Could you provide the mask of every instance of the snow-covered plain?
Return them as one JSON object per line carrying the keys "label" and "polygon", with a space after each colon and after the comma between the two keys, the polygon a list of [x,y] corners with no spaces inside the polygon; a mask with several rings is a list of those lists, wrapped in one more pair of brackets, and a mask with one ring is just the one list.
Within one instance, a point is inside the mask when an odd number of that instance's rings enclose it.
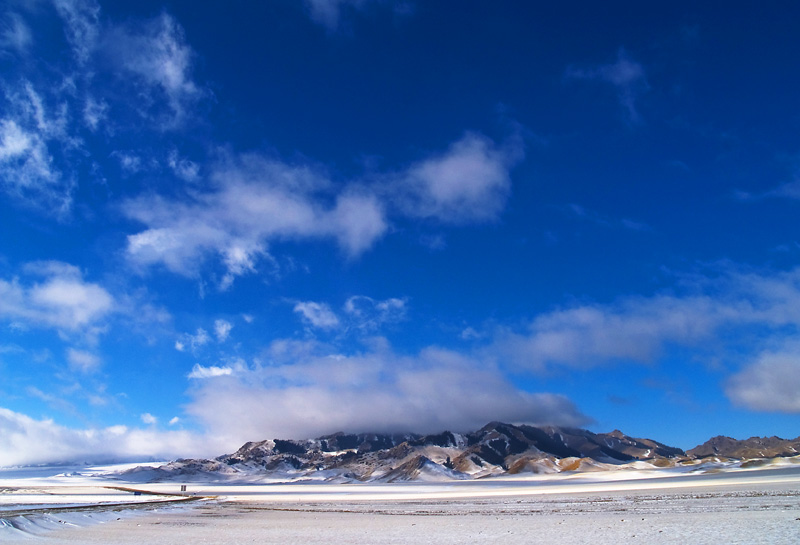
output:
{"label": "snow-covered plain", "polygon": [[384,484],[190,482],[183,493],[179,482],[143,484],[126,482],[114,477],[123,467],[67,468],[42,468],[31,470],[0,470],[0,542],[31,542],[32,537],[43,544],[90,543],[185,543],[189,542],[234,543],[462,543],[473,540],[502,539],[504,543],[611,543],[649,541],[656,543],[800,543],[800,459],[779,460],[749,469],[712,468],[701,471],[637,470],[518,476],[467,481],[419,482]]}

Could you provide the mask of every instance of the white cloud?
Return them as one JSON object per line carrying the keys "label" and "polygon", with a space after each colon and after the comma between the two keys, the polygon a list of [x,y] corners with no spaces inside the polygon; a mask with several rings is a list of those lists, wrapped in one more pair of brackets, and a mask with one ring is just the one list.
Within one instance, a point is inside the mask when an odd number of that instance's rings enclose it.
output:
{"label": "white cloud", "polygon": [[217,339],[219,343],[225,342],[228,338],[233,327],[231,323],[225,320],[219,319],[214,321],[215,332]]}
{"label": "white cloud", "polygon": [[461,340],[469,341],[481,339],[485,337],[485,334],[481,332],[470,326],[469,326],[461,331],[460,336]]}
{"label": "white cloud", "polygon": [[170,168],[176,176],[185,181],[190,182],[197,180],[199,175],[200,168],[198,164],[190,160],[183,158],[181,158],[176,150],[172,150],[168,156],[168,164]]}
{"label": "white cloud", "polygon": [[67,104],[61,96],[42,94],[27,80],[22,79],[18,85],[4,87],[2,110],[0,121],[0,187],[7,193],[28,205],[41,208],[62,217],[70,211],[75,182],[71,177],[63,175],[56,165],[56,158],[62,158],[79,149],[82,144],[80,139],[69,132],[69,110]]}
{"label": "white cloud", "polygon": [[6,17],[6,21],[3,22],[0,32],[0,48],[5,49],[12,49],[19,53],[26,53],[32,43],[32,33],[30,29],[23,19],[18,14],[10,13]]}
{"label": "white cloud", "polygon": [[383,236],[388,228],[383,207],[376,197],[371,195],[346,192],[337,197],[335,206],[327,215],[326,220],[328,224],[325,230],[335,238],[342,249],[351,257],[359,255],[370,248],[376,240]]}
{"label": "white cloud", "polygon": [[191,379],[205,379],[230,375],[233,373],[233,369],[228,366],[210,366],[206,367],[196,363],[187,377]]}
{"label": "white cloud", "polygon": [[293,310],[302,317],[304,322],[313,327],[321,329],[333,329],[338,328],[340,324],[340,320],[327,304],[314,302],[300,302],[296,303]]}
{"label": "white cloud", "polygon": [[[274,240],[317,238],[334,238],[349,255],[357,255],[365,250],[388,229],[381,206],[376,198],[346,191],[329,199],[332,185],[324,174],[309,166],[296,166],[250,154],[216,166],[211,175],[217,190],[192,194],[190,200],[172,201],[156,196],[144,197],[127,202],[123,208],[126,215],[148,227],[143,231],[128,237],[127,255],[133,263],[143,266],[161,264],[174,273],[196,276],[202,264],[210,255],[219,256],[226,268],[226,274],[220,283],[221,288],[227,288],[235,277],[255,271],[260,256],[267,256],[268,244]],[[324,205],[326,200],[333,200],[333,206]]]}
{"label": "white cloud", "polygon": [[565,212],[579,219],[597,224],[606,227],[620,227],[636,231],[648,231],[650,227],[640,222],[625,218],[619,219],[606,216],[595,211],[589,210],[579,204],[571,203],[563,208]]}
{"label": "white cloud", "polygon": [[61,173],[55,168],[45,140],[39,133],[26,130],[13,119],[0,119],[0,184],[7,193],[31,204],[42,204],[47,208],[53,209],[57,214],[62,214],[71,207],[71,185],[63,183]]}
{"label": "white cloud", "polygon": [[392,7],[395,14],[406,14],[411,11],[409,3],[404,1],[382,0],[305,0],[305,2],[310,18],[316,23],[324,27],[330,32],[336,31],[340,26],[342,20],[347,12],[356,12],[361,11],[371,5],[384,6]]}
{"label": "white cloud", "polygon": [[578,79],[584,79],[601,81],[612,85],[616,90],[619,102],[624,109],[628,120],[632,123],[641,123],[641,118],[636,106],[637,98],[649,88],[643,66],[630,58],[624,50],[620,49],[615,62],[610,64],[602,65],[587,69],[581,69],[569,66],[566,73],[567,77]]}
{"label": "white cloud", "polygon": [[517,389],[490,365],[448,350],[430,347],[413,356],[397,355],[385,346],[367,354],[347,356],[339,354],[328,355],[318,346],[297,346],[287,351],[283,343],[277,343],[269,365],[238,369],[235,374],[199,384],[191,393],[193,400],[186,409],[205,424],[208,433],[232,445],[263,438],[307,438],[339,430],[350,432],[374,431],[379,432],[400,431],[435,432],[447,429],[462,431],[475,429],[491,420],[545,424],[582,425],[587,420],[570,401],[559,395],[530,393]]}
{"label": "white cloud", "polygon": [[652,362],[666,343],[692,344],[707,337],[720,322],[719,311],[712,300],[702,297],[677,298],[665,297],[626,299],[615,305],[588,305],[555,311],[538,316],[530,325],[527,333],[501,332],[491,349],[516,366],[541,371],[550,363],[579,367],[591,367],[618,360]]}
{"label": "white cloud", "polygon": [[174,426],[180,423],[181,421],[182,420],[178,417],[176,416],[171,419],[170,418],[169,424],[170,426]]}
{"label": "white cloud", "polygon": [[800,179],[798,179],[781,185],[765,194],[764,196],[771,197],[787,198],[791,199],[800,200]]}
{"label": "white cloud", "polygon": [[728,380],[725,390],[728,397],[735,404],[752,410],[768,412],[800,413],[800,342],[789,343],[777,350],[766,351],[758,355],[755,360]]}
{"label": "white cloud", "polygon": [[97,100],[91,97],[87,97],[84,103],[83,112],[83,118],[85,123],[91,131],[96,131],[100,125],[108,116],[109,107],[108,103],[102,100]]}
{"label": "white cloud", "polygon": [[412,217],[433,218],[445,223],[459,224],[489,221],[497,218],[504,207],[511,188],[510,169],[523,155],[522,143],[513,138],[505,149],[497,147],[491,140],[479,134],[469,132],[445,152],[414,164],[399,176],[400,180],[392,186],[392,191],[398,192],[398,203],[404,213]]}
{"label": "white cloud", "polygon": [[270,259],[269,247],[272,242],[287,240],[333,239],[349,257],[358,256],[367,250],[390,229],[385,210],[391,205],[401,214],[414,218],[431,218],[451,225],[494,220],[504,207],[510,188],[509,168],[522,157],[522,146],[518,138],[511,138],[502,148],[477,133],[469,133],[443,153],[414,164],[399,173],[376,175],[371,186],[363,182],[335,185],[323,170],[308,163],[291,164],[253,153],[224,158],[210,169],[211,189],[205,191],[189,190],[183,198],[172,199],[151,195],[127,201],[122,207],[125,215],[143,224],[145,229],[128,237],[127,256],[132,263],[142,267],[162,265],[172,272],[192,277],[197,276],[206,262],[215,256],[225,266],[225,272],[218,283],[221,290],[227,289],[238,276],[256,272],[261,258]]}
{"label": "white cloud", "polygon": [[800,331],[800,269],[773,274],[760,274],[727,268],[715,277],[696,277],[693,292],[685,295],[657,295],[649,297],[628,297],[611,304],[587,304],[541,314],[531,322],[527,332],[500,331],[486,352],[514,367],[539,371],[550,365],[563,365],[586,368],[617,361],[654,362],[668,345],[702,347],[712,341],[722,347],[722,334],[741,329],[759,331],[768,338],[780,337],[788,330]]}
{"label": "white cloud", "polygon": [[363,331],[371,331],[379,329],[383,324],[396,323],[405,319],[407,308],[406,299],[392,298],[380,301],[362,295],[349,297],[343,307],[344,311],[350,318],[351,326]]}
{"label": "white cloud", "polygon": [[76,59],[81,65],[88,61],[96,47],[100,32],[99,21],[100,7],[98,3],[92,0],[54,0],[54,4],[59,14],[66,24],[65,32]]}
{"label": "white cloud", "polygon": [[186,333],[181,336],[175,343],[176,350],[183,352],[188,345],[193,354],[200,348],[211,342],[211,338],[206,330],[199,327],[194,335]]}
{"label": "white cloud", "polygon": [[150,425],[154,425],[158,422],[158,418],[153,415],[149,413],[144,413],[140,415],[140,417],[141,421],[145,424]]}
{"label": "white cloud", "polygon": [[115,309],[115,301],[111,294],[98,284],[84,281],[81,273],[76,267],[63,263],[50,261],[29,264],[25,269],[29,276],[41,280],[24,285],[17,277],[8,281],[0,279],[0,317],[13,320],[19,320],[27,324],[43,327],[51,327],[66,332],[82,333],[88,337],[93,337],[103,329],[105,320]]}
{"label": "white cloud", "polygon": [[90,373],[96,371],[102,363],[99,357],[89,352],[75,349],[70,347],[67,352],[67,357],[70,367],[74,370],[84,373]]}
{"label": "white cloud", "polygon": [[123,172],[130,174],[135,174],[143,169],[142,158],[135,154],[129,151],[116,150],[111,153],[111,156],[117,159]]}
{"label": "white cloud", "polygon": [[165,432],[152,428],[146,430],[117,426],[98,428],[75,429],[62,426],[49,419],[40,420],[0,407],[0,428],[3,432],[0,436],[0,467],[65,462],[100,462],[174,459],[179,456],[210,456],[217,455],[231,447],[210,436],[203,436],[179,430]]}
{"label": "white cloud", "polygon": [[107,51],[127,74],[134,77],[146,89],[155,95],[149,97],[156,103],[165,98],[170,115],[164,118],[164,128],[171,128],[183,123],[194,105],[208,93],[196,84],[191,77],[194,53],[186,41],[182,27],[169,15],[164,13],[155,18],[138,24],[130,24],[109,29],[105,41]]}

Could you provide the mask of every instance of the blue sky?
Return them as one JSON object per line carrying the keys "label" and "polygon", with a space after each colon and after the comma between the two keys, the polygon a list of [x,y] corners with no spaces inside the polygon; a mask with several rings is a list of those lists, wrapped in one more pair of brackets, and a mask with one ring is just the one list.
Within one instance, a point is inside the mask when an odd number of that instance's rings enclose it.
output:
{"label": "blue sky", "polygon": [[752,10],[677,3],[659,9],[625,3],[443,2],[328,0],[210,3],[7,0],[0,19],[0,465],[69,460],[217,455],[264,437],[308,437],[336,431],[467,431],[492,420],[621,430],[688,449],[716,434],[797,436],[800,408],[800,109],[800,76],[791,61],[800,51],[794,4]]}

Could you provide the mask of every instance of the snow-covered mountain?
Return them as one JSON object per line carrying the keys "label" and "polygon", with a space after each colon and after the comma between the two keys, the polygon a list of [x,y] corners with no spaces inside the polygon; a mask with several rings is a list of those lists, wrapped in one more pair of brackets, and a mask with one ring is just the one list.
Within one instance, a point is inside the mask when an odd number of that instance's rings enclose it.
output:
{"label": "snow-covered mountain", "polygon": [[210,460],[178,460],[157,468],[137,468],[126,473],[125,477],[152,481],[177,479],[188,480],[227,479],[269,481],[301,480],[390,482],[416,480],[468,479],[507,474],[597,470],[613,468],[639,461],[646,461],[651,467],[673,465],[672,460],[686,456],[682,450],[647,439],[634,439],[618,431],[598,434],[582,429],[517,425],[492,422],[477,431],[466,434],[447,432],[431,435],[399,434],[350,434],[340,433],[303,441],[274,439],[247,443],[235,452]]}

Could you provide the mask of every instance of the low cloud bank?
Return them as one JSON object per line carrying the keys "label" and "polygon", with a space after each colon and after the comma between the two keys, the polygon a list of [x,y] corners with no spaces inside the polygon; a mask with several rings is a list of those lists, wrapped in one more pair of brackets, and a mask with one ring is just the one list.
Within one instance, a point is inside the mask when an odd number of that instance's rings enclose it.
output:
{"label": "low cloud bank", "polygon": [[27,465],[69,463],[93,463],[117,461],[139,461],[167,459],[183,456],[213,455],[223,446],[211,437],[205,437],[186,431],[163,431],[115,426],[104,428],[75,429],[59,425],[50,420],[40,420],[0,407],[0,467]]}
{"label": "low cloud bank", "polygon": [[590,421],[564,396],[548,393],[529,393],[514,386],[495,368],[457,352],[430,346],[414,356],[398,355],[385,345],[367,353],[351,356],[321,354],[316,346],[305,343],[275,343],[271,349],[272,364],[232,369],[230,374],[211,377],[196,384],[187,411],[204,424],[210,434],[230,444],[265,438],[308,438],[338,431],[353,432],[391,432],[406,431],[429,433],[446,430],[472,431],[492,420],[575,426],[584,425]]}
{"label": "low cloud bank", "polygon": [[186,413],[201,425],[202,431],[160,430],[154,416],[147,415],[148,429],[115,426],[99,429],[74,429],[0,408],[0,466],[66,462],[126,461],[216,456],[233,451],[245,442],[273,438],[305,439],[336,432],[409,432],[472,431],[493,420],[521,423],[581,426],[591,422],[569,399],[559,394],[527,392],[516,387],[494,367],[454,351],[430,347],[413,356],[398,355],[380,339],[372,351],[350,356],[332,354],[314,342],[276,341],[269,350],[270,364],[247,365],[241,360],[224,367],[196,365],[187,378],[193,383]]}

